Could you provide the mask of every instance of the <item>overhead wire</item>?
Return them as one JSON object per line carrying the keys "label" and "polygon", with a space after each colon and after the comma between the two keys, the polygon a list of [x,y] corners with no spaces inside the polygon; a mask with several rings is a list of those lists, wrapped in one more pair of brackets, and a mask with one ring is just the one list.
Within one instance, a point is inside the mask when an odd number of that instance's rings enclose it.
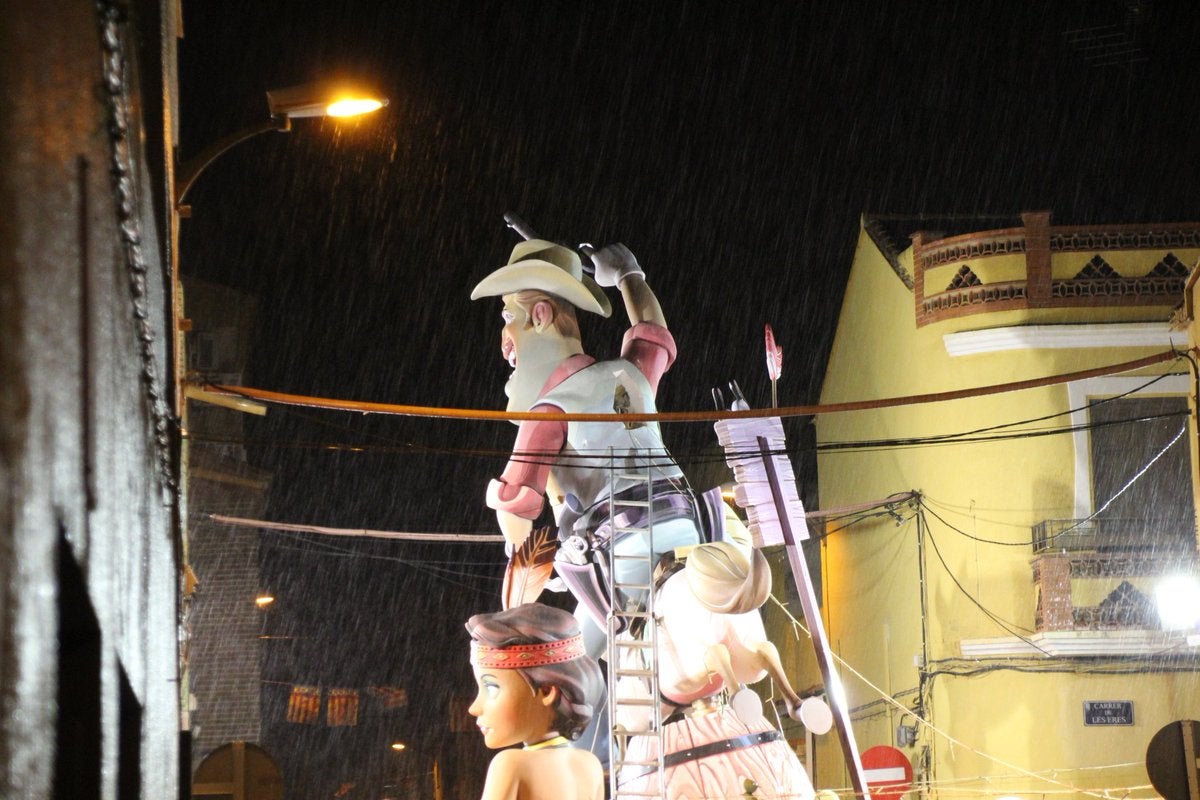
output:
{"label": "overhead wire", "polygon": [[[1048,656],[1052,655],[1027,637],[1017,632],[1017,628],[1031,634],[1036,632],[1002,619],[988,609],[965,588],[946,562],[930,530],[926,520],[925,525],[925,535],[944,570],[954,584],[965,597],[991,620],[1008,633]],[[922,510],[917,513],[923,515]]]}
{"label": "overhead wire", "polygon": [[[1111,800],[1108,795],[1080,787],[1049,777],[1037,773],[982,751],[949,734],[895,699],[872,682],[835,652],[830,651],[831,656],[843,668],[852,674],[873,692],[884,702],[892,705],[907,715],[912,716],[921,726],[950,743],[963,748],[984,759],[1000,765],[1023,776],[1052,784],[1063,790]],[[785,605],[772,595],[771,599],[790,620],[793,626],[812,638],[808,628],[795,617]]]}
{"label": "overhead wire", "polygon": [[977,536],[967,532],[951,524],[925,504],[922,497],[922,507],[925,511],[951,530],[967,539],[981,543],[1009,547],[1027,547],[1031,545],[1030,541],[1025,541],[1015,542],[989,539]]}
{"label": "overhead wire", "polygon": [[[1100,367],[1032,379],[1027,379],[964,389],[863,401],[852,401],[817,405],[725,411],[721,410],[621,414],[623,422],[714,422],[718,420],[775,417],[781,418],[877,409],[999,394],[1049,386],[1140,369],[1182,358],[1180,352],[1173,349],[1141,358]],[[610,422],[613,414],[502,411],[421,406],[335,399],[276,392],[250,387],[213,384],[204,384],[204,390],[282,405],[293,405],[363,413],[451,419],[514,421],[537,419],[570,422]]]}
{"label": "overhead wire", "polygon": [[[474,591],[479,589],[479,585],[461,582],[453,578],[460,578],[485,581],[498,584],[501,580],[497,576],[438,567],[431,567],[427,564],[456,563],[454,562],[430,562],[423,560],[381,554],[367,553],[351,548],[344,548],[330,542],[304,540],[304,545],[277,543],[270,545],[272,548],[313,555],[393,562],[423,573],[432,578]],[[282,533],[295,536],[294,532],[283,531]]]}
{"label": "overhead wire", "polygon": [[[817,443],[813,446],[773,448],[770,455],[797,455],[808,452],[829,453],[847,450],[874,451],[949,444],[995,442],[1057,435],[1186,416],[1186,411],[1172,412],[1038,429],[1011,431],[1000,434],[991,433],[1091,409],[1144,389],[1166,376],[1159,376],[1122,394],[1104,398],[1064,412],[965,431],[925,436]],[[538,466],[557,464],[557,452],[526,450],[451,447],[399,440],[374,432],[366,431],[362,434],[387,444],[359,444],[339,442],[304,442],[208,436],[191,432],[188,437],[193,443],[240,444],[283,449],[318,449],[341,452],[395,454],[447,455],[497,459]],[[727,454],[723,452],[681,452],[675,448],[669,456],[664,453],[658,455],[680,462],[697,464],[725,462]],[[572,460],[577,462],[602,461],[609,459],[607,451],[572,453]],[[319,416],[301,413],[302,418],[321,424],[327,422]]]}
{"label": "overhead wire", "polygon": [[1136,482],[1174,445],[1181,439],[1187,430],[1188,425],[1186,421],[1175,436],[1144,465],[1119,489],[1103,504],[1090,515],[1046,538],[1046,542],[1051,543],[1059,537],[1063,536],[1093,520],[1105,511]]}

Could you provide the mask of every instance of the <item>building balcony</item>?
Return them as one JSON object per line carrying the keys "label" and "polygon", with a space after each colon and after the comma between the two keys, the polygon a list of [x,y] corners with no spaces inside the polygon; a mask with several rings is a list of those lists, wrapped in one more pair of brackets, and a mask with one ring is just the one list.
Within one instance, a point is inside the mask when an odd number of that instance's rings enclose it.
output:
{"label": "building balcony", "polygon": [[1112,657],[1156,655],[1181,647],[1186,634],[1162,629],[1153,595],[1158,580],[1171,576],[1200,574],[1193,520],[1165,520],[1092,519],[1086,520],[1046,520],[1031,529],[1034,554],[1031,565],[1035,604],[1034,634],[960,641],[962,656],[974,658],[1009,656]]}
{"label": "building balcony", "polygon": [[1197,556],[1193,519],[1165,520],[1090,519],[1086,520],[1047,520],[1032,528],[1033,552],[1032,571],[1036,600],[1035,625],[1037,632],[1086,631],[1154,630],[1160,626],[1151,595],[1156,578],[1196,570]]}
{"label": "building balcony", "polygon": [[1141,224],[1097,226],[1052,226],[1049,212],[1022,213],[1023,226],[943,237],[939,234],[919,231],[912,235],[913,287],[918,327],[940,321],[978,314],[1018,310],[1128,306],[1160,307],[1166,312],[1182,303],[1185,281],[1200,252],[1200,223]]}
{"label": "building balcony", "polygon": [[1184,555],[1196,548],[1194,516],[1178,518],[1136,519],[1101,517],[1085,519],[1051,519],[1040,522],[1031,529],[1031,541],[1034,554],[1053,553],[1141,554]]}

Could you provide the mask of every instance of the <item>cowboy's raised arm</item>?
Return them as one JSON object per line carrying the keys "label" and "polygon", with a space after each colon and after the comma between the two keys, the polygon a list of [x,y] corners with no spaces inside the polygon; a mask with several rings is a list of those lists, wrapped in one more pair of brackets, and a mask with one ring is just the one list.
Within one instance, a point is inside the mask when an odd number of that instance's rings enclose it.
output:
{"label": "cowboy's raised arm", "polygon": [[666,329],[667,324],[660,305],[655,295],[645,281],[645,275],[633,254],[625,245],[618,243],[587,252],[595,266],[595,280],[601,287],[618,287],[624,301],[631,327],[643,322],[656,324]]}

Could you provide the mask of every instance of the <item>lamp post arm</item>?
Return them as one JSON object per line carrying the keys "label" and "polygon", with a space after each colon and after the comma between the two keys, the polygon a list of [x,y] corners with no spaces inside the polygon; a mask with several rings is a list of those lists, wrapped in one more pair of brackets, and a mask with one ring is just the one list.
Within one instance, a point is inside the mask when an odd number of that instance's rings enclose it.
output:
{"label": "lamp post arm", "polygon": [[240,143],[259,134],[271,131],[288,132],[291,128],[291,119],[285,115],[277,115],[261,123],[250,126],[235,132],[211,144],[195,157],[182,164],[177,171],[175,185],[175,208],[180,208],[187,193],[193,183],[208,166],[225,152]]}

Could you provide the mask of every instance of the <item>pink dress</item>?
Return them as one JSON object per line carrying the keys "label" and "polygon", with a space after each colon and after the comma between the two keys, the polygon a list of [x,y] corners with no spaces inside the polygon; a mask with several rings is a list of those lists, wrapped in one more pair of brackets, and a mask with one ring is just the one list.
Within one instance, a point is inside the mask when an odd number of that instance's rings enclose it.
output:
{"label": "pink dress", "polygon": [[[699,756],[665,768],[666,800],[702,800],[736,798],[745,795],[744,779],[751,779],[757,786],[754,796],[758,798],[793,798],[811,800],[815,793],[801,762],[782,735],[764,719],[757,724],[747,725],[728,706],[709,713],[664,725],[663,738],[667,764],[671,763],[672,755],[695,749]],[[619,791],[654,794],[660,792],[655,774],[641,775],[642,767],[626,767],[620,772]],[[627,760],[648,761],[656,758],[657,742],[651,737],[635,737],[630,744]]]}

